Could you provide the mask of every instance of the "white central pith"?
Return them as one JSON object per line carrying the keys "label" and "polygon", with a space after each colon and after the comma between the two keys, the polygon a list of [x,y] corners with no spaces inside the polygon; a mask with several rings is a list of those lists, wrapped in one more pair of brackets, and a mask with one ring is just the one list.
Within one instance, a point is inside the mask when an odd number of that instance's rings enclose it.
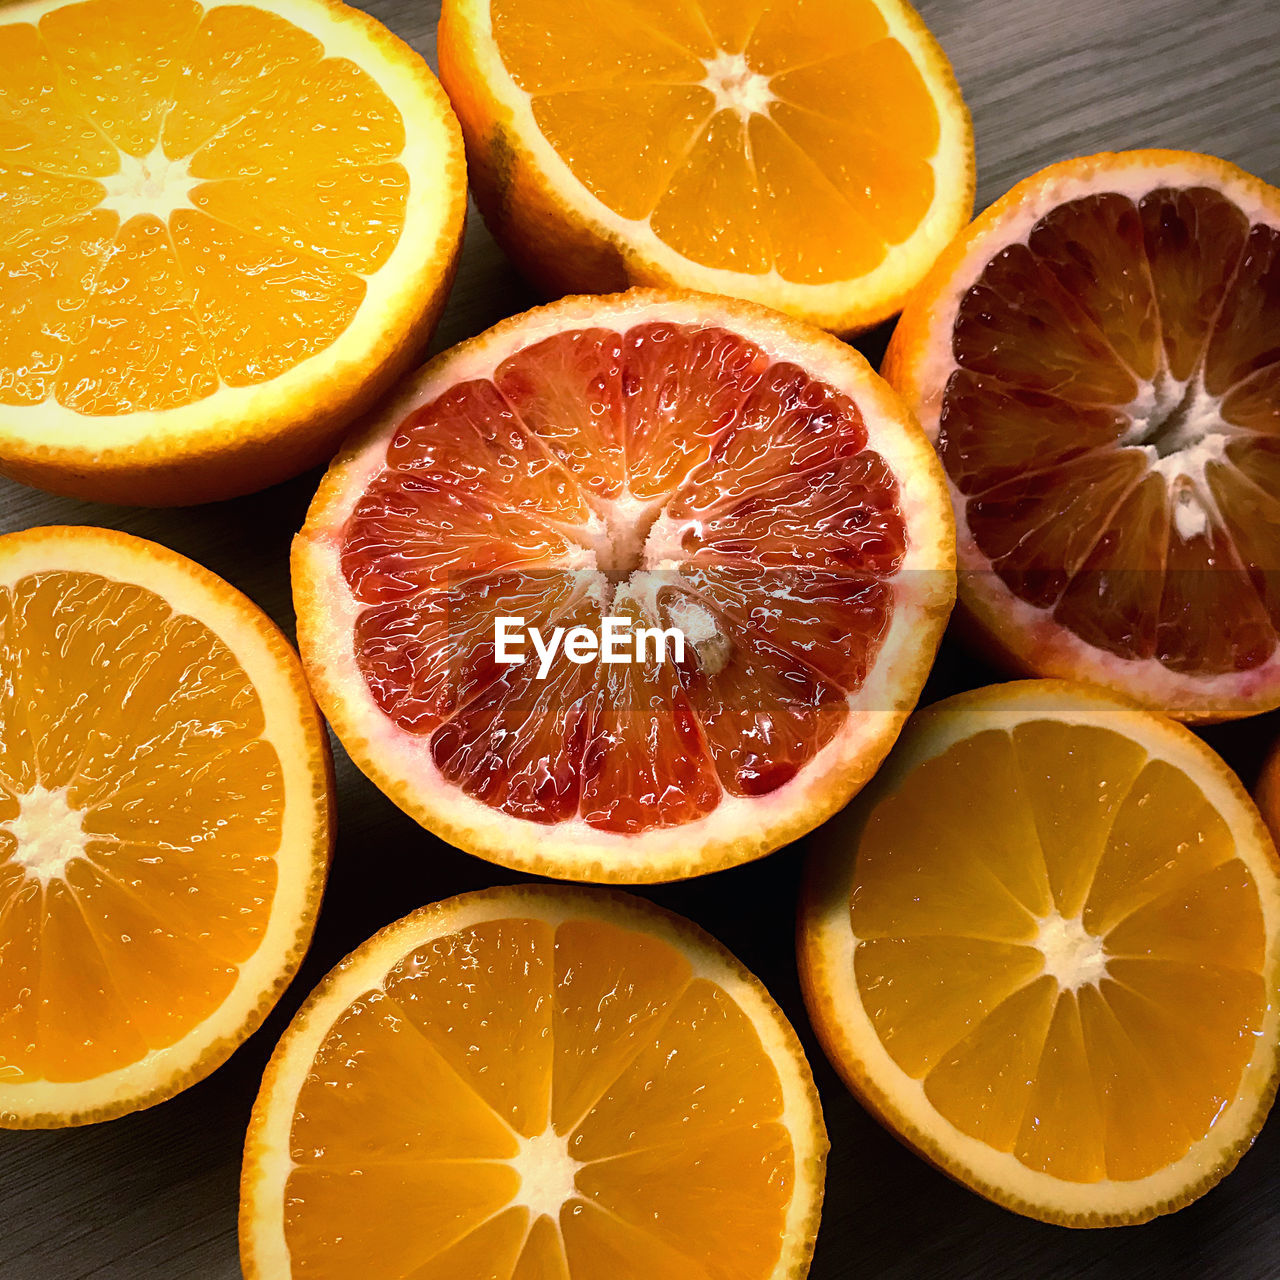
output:
{"label": "white central pith", "polygon": [[1124,408],[1132,423],[1120,443],[1142,449],[1147,455],[1151,471],[1161,474],[1165,479],[1175,529],[1183,541],[1203,533],[1208,526],[1213,500],[1206,479],[1206,465],[1211,461],[1224,461],[1226,444],[1239,432],[1222,418],[1220,399],[1206,392],[1200,370],[1187,382],[1178,382],[1162,371],[1154,381],[1143,383],[1135,400]]}
{"label": "white central pith", "polygon": [[1086,984],[1097,985],[1106,974],[1106,954],[1102,940],[1088,931],[1080,916],[1064,917],[1055,910],[1039,919],[1035,945],[1044,958],[1044,972],[1054,978],[1063,990],[1073,991]]}
{"label": "white central pith", "polygon": [[0,828],[11,833],[17,846],[12,858],[32,878],[45,885],[55,878],[65,878],[68,866],[74,859],[84,857],[88,837],[84,831],[82,813],[70,805],[66,788],[47,789],[37,785],[18,797],[19,811],[17,816],[0,823]]}
{"label": "white central pith", "polygon": [[752,70],[743,54],[722,51],[705,63],[706,77],[702,83],[714,95],[716,111],[730,110],[746,121],[752,114],[766,114],[775,97],[770,87],[770,79]]}
{"label": "white central pith", "polygon": [[190,201],[190,191],[203,180],[190,177],[187,158],[172,160],[165,156],[158,144],[149,155],[139,158],[120,151],[120,167],[115,173],[97,179],[106,189],[106,196],[98,207],[115,211],[119,216],[122,224],[138,214],[152,214],[166,222],[174,210],[195,207]]}
{"label": "white central pith", "polygon": [[671,522],[661,515],[666,498],[642,500],[625,492],[618,497],[593,503],[593,517],[587,526],[576,531],[581,545],[592,554],[591,567],[597,568],[615,582],[622,582],[639,570],[666,567],[667,562],[676,563],[679,552],[678,545],[668,548],[665,541],[674,531]]}
{"label": "white central pith", "polygon": [[544,1215],[557,1222],[562,1206],[579,1194],[576,1187],[576,1175],[582,1165],[569,1154],[568,1139],[557,1134],[550,1127],[543,1134],[530,1138],[519,1137],[520,1151],[510,1162],[522,1181],[513,1203],[529,1208],[534,1219]]}
{"label": "white central pith", "polygon": [[571,567],[596,571],[591,590],[604,614],[627,613],[636,608],[648,624],[674,625],[697,654],[700,669],[712,676],[728,662],[733,644],[723,632],[713,613],[684,592],[659,602],[663,588],[672,585],[673,572],[684,562],[680,541],[690,521],[673,519],[662,511],[666,499],[642,500],[626,494],[606,502],[593,503],[593,515],[588,525],[573,529],[582,550],[582,559]]}

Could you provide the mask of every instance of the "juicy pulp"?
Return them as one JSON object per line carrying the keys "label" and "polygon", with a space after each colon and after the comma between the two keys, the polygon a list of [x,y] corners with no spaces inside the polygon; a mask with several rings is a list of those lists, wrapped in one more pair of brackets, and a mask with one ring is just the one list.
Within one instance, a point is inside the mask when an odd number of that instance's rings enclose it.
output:
{"label": "juicy pulp", "polygon": [[[579,819],[594,828],[627,833],[690,822],[712,811],[724,796],[762,796],[786,784],[840,730],[888,626],[906,537],[894,475],[871,447],[858,406],[835,389],[723,328],[654,322],[619,332],[601,328],[564,332],[509,355],[489,378],[458,384],[406,417],[341,534],[342,569],[357,606],[355,658],[378,705],[402,730],[428,738],[433,761],[445,779],[486,804],[541,824]],[[529,625],[598,625],[603,612],[685,630],[690,640],[683,662],[588,668],[560,659],[542,681],[533,664],[500,668],[493,659],[493,618],[523,615]]]}

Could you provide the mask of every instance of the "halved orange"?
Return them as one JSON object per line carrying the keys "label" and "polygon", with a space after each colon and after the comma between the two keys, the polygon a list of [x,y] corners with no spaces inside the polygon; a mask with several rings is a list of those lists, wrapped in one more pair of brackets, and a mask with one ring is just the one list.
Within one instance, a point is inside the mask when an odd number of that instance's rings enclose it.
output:
{"label": "halved orange", "polygon": [[466,198],[461,136],[444,93],[422,60],[373,19],[334,0],[293,0],[205,5],[194,0],[24,0],[0,12],[0,204],[6,209],[0,243],[0,472],[54,491],[103,500],[159,504],[205,501],[266,486],[327,458],[350,421],[423,351],[447,294],[461,235]]}
{"label": "halved orange", "polygon": [[1280,860],[1255,808],[1228,767],[1191,731],[1098,688],[1031,680],[976,690],[933,706],[915,717],[877,779],[831,827],[811,865],[799,927],[799,955],[806,1002],[828,1055],[854,1093],[895,1133],[940,1168],[990,1199],[1030,1216],[1081,1228],[1139,1222],[1184,1206],[1228,1173],[1259,1132],[1274,1098],[1280,1054]]}
{"label": "halved orange", "polygon": [[477,202],[496,238],[521,269],[549,295],[612,291],[635,285],[690,288],[755,300],[844,334],[890,317],[972,213],[974,166],[971,123],[945,55],[906,0],[444,0],[438,37],[441,76],[463,124]]}
{"label": "halved orange", "polygon": [[[954,589],[950,508],[931,449],[891,392],[854,351],[823,332],[741,301],[636,290],[616,297],[571,299],[516,317],[438,357],[346,446],[321,485],[292,553],[300,645],[318,701],[355,762],[408,813],[458,847],[507,866],[568,878],[634,882],[692,876],[759,856],[804,833],[838,809],[875,770],[919,694],[951,605]],[[645,662],[575,662],[565,646],[544,666],[531,633],[583,627],[599,640],[607,617],[684,635],[684,655],[645,644]],[[496,661],[499,619],[518,619],[524,647],[513,666]]]}
{"label": "halved orange", "polygon": [[962,603],[985,643],[1021,672],[1103,683],[1178,718],[1202,720],[1250,714],[1280,703],[1280,192],[1222,160],[1184,152],[1145,151],[1094,156],[1055,165],[1021,183],[983,214],[948,250],[905,311],[884,362],[884,374],[905,397],[942,454],[958,515]]}
{"label": "halved orange", "polygon": [[332,827],[329,746],[295,654],[269,619],[231,586],[175,552],[125,534],[83,527],[52,527],[0,537],[0,1127],[54,1127],[107,1119],[162,1101],[213,1071],[258,1026],[292,977],[309,942],[326,876]]}
{"label": "halved orange", "polygon": [[685,920],[623,894],[544,885],[469,893],[417,911],[366,942],[325,979],[286,1031],[269,1065],[247,1135],[241,1192],[240,1257],[248,1280],[279,1280],[314,1275],[339,1280],[792,1280],[807,1274],[820,1212],[827,1141],[813,1080],[795,1034],[763,986],[715,941]]}

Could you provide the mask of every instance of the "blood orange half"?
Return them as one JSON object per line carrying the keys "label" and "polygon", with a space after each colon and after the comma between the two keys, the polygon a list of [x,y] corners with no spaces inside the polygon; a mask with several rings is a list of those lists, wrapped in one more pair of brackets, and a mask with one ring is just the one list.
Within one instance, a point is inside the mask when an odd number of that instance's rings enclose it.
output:
{"label": "blood orange half", "polygon": [[1054,166],[1016,186],[951,246],[903,314],[883,370],[938,445],[958,513],[962,602],[989,642],[1021,670],[1103,683],[1183,719],[1216,719],[1280,706],[1280,192],[1223,161],[1187,152],[1146,151],[1095,156]]}
{"label": "blood orange half", "polygon": [[[324,479],[292,554],[300,644],[320,704],[356,763],[409,814],[458,847],[508,866],[567,878],[639,882],[695,875],[763,855],[806,832],[843,805],[879,765],[919,693],[954,598],[954,555],[949,503],[934,453],[898,400],[854,351],[818,330],[744,302],[640,290],[612,297],[568,299],[514,318],[439,357],[349,443]],[[497,619],[520,618],[526,639],[579,625],[598,638],[607,616],[681,634],[685,652],[648,644],[643,662],[576,661],[565,645],[545,662],[529,647],[523,663],[498,663]]]}

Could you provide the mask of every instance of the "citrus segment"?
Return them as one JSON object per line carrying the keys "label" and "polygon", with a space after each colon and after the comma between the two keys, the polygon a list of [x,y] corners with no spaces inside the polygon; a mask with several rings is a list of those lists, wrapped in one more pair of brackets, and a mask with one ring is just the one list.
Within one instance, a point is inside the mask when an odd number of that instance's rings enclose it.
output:
{"label": "citrus segment", "polygon": [[969,212],[974,187],[970,122],[943,54],[912,9],[896,0],[737,6],[731,11],[674,0],[656,8],[618,0],[606,8],[532,0],[454,0],[443,8],[439,42],[442,76],[462,119],[484,215],[507,250],[549,292],[601,291],[629,283],[693,287],[762,301],[840,331],[863,327],[892,314]]}
{"label": "citrus segment", "polygon": [[1188,719],[1238,715],[1280,703],[1280,660],[1272,508],[1280,502],[1270,458],[1280,404],[1277,295],[1280,195],[1226,163],[1184,152],[1136,152],[1065,162],[1027,180],[981,217],[945,256],[904,318],[886,358],[885,373],[919,411],[948,472],[959,517],[967,605],[999,651],[1033,673],[1087,677]]}
{"label": "citrus segment", "polygon": [[609,329],[589,329],[547,338],[507,357],[495,372],[494,383],[498,393],[584,490],[600,498],[617,498],[624,482],[625,458],[620,415],[622,337]]}
{"label": "citrus segment", "polygon": [[826,1049],[850,1086],[882,1120],[949,1173],[998,1202],[1032,1216],[1079,1226],[1134,1222],[1180,1207],[1217,1182],[1252,1141],[1272,1101],[1277,1073],[1274,980],[1280,906],[1280,864],[1257,814],[1224,764],[1185,729],[1083,686],[1028,681],[963,694],[920,714],[871,788],[853,805],[813,864],[799,930],[805,996]]}
{"label": "citrus segment", "polygon": [[[414,352],[398,331],[428,328],[439,308],[461,225],[461,190],[442,190],[434,164],[456,169],[458,146],[439,86],[409,52],[379,27],[328,0],[291,0],[279,14],[249,4],[207,8],[190,0],[151,5],[143,16],[119,0],[51,0],[14,9],[2,34],[24,54],[0,72],[0,195],[15,212],[0,237],[0,261],[11,271],[33,263],[56,295],[32,305],[44,323],[10,330],[0,348],[0,459],[18,477],[152,500],[146,476],[179,497],[205,498],[200,484],[242,487],[198,455],[258,445],[285,432],[320,456],[348,415]],[[277,461],[260,483],[281,477],[294,458]],[[263,387],[232,407],[228,390]],[[194,478],[190,495],[177,493],[183,467]],[[63,474],[77,454],[85,477]]]}
{"label": "citrus segment", "polygon": [[86,116],[82,103],[61,86],[56,66],[36,26],[28,23],[12,23],[4,27],[11,56],[0,70],[5,109],[0,128],[0,150],[6,163],[32,167],[40,171],[80,177],[108,175],[116,167],[118,149]]}
{"label": "citrus segment", "polygon": [[0,741],[0,991],[6,1013],[0,1021],[0,1111],[9,1126],[50,1126],[106,1118],[161,1100],[214,1069],[257,1024],[298,964],[313,922],[328,852],[327,758],[316,715],[291,652],[265,618],[221,582],[174,554],[133,538],[89,529],[48,529],[0,540]]}
{"label": "citrus segment", "polygon": [[[276,377],[328,347],[347,327],[364,298],[364,282],[322,263],[285,250],[256,234],[221,225],[195,212],[177,211],[171,219],[170,233],[182,275],[191,288],[191,306],[197,327],[206,340],[222,384],[232,387],[250,385]],[[269,315],[286,296],[288,312],[282,324],[267,322],[252,330],[243,323],[245,306]]]}
{"label": "citrus segment", "polygon": [[345,1276],[583,1280],[608,1273],[675,1276],[799,1277],[807,1271],[821,1198],[826,1143],[816,1093],[795,1035],[761,985],[710,939],[675,917],[621,896],[523,887],[466,895],[414,913],[365,944],[328,977],[286,1033],[268,1070],[247,1139],[241,1203],[241,1247],[245,1275],[282,1277],[319,1271],[337,1280]]}
{"label": "citrus segment", "polygon": [[[849,784],[832,782],[832,768],[863,776],[916,688],[947,604],[949,555],[931,468],[910,427],[846,349],[812,331],[719,301],[641,293],[531,313],[444,356],[331,470],[294,550],[302,644],[339,733],[368,744],[356,757],[422,821],[484,856],[572,876],[662,878],[676,866],[665,832],[694,831],[683,866],[700,866],[699,842],[710,839],[725,863],[765,851],[758,826],[737,803],[763,801],[761,815],[798,803],[810,826]],[[607,624],[637,646],[616,660],[537,649],[538,637],[603,637]],[[583,845],[548,858],[542,833]],[[498,629],[506,626],[524,646],[512,659]],[[678,634],[683,653],[642,638]],[[664,850],[651,866],[639,841]]]}
{"label": "citrus segment", "polygon": [[[280,94],[293,89],[325,56],[324,42],[279,14],[242,5],[226,5],[206,10],[182,52],[183,73],[172,91],[171,103],[159,135],[166,155],[192,155]],[[230,177],[234,174],[205,172],[201,176]],[[253,39],[245,40],[246,24]],[[308,142],[295,139],[306,150]]]}

